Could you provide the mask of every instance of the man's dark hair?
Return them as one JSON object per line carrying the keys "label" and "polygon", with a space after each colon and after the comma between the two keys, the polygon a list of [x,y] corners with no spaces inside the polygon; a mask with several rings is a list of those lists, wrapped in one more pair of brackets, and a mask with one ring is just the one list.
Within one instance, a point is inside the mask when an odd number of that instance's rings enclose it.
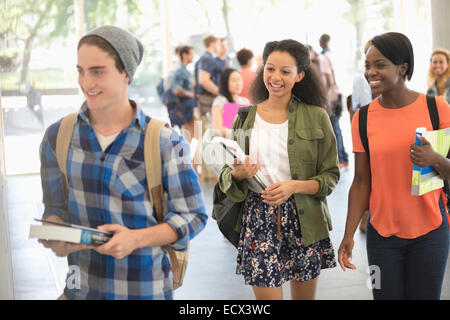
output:
{"label": "man's dark hair", "polygon": [[328,47],[328,44],[331,38],[330,35],[326,34],[324,34],[320,37],[319,42],[319,43],[322,49],[323,48]]}
{"label": "man's dark hair", "polygon": [[120,73],[124,70],[125,70],[125,68],[117,52],[116,51],[107,41],[100,37],[95,35],[90,35],[81,39],[78,44],[77,50],[79,50],[80,49],[82,45],[92,45],[96,46],[100,49],[108,54],[114,59],[116,68],[117,68]]}
{"label": "man's dark hair", "polygon": [[194,48],[190,46],[181,46],[179,49],[179,56],[181,61],[183,61],[183,55],[185,54],[189,54],[190,50],[191,50]]}
{"label": "man's dark hair", "polygon": [[212,43],[217,41],[218,39],[218,38],[212,35],[208,35],[210,36],[206,36],[203,40],[203,45],[204,43],[205,48],[208,48],[211,44]]}

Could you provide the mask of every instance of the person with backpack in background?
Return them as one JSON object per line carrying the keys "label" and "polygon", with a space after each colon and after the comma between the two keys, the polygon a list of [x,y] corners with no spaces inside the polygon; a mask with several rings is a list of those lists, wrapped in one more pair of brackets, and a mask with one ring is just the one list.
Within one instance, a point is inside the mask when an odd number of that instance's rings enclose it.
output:
{"label": "person with backpack in background", "polygon": [[187,130],[182,133],[189,143],[190,143],[194,135],[194,108],[195,106],[194,91],[192,84],[192,77],[186,67],[193,61],[194,55],[194,48],[189,46],[181,46],[179,49],[180,63],[175,70],[170,88],[167,96],[171,95],[171,98],[167,97],[171,102],[167,102],[168,111],[172,126],[177,126],[181,129]]}
{"label": "person with backpack in background", "polygon": [[[66,170],[61,170],[55,153],[61,121],[52,124],[47,130],[40,146],[41,174],[44,208],[43,219],[80,225],[114,233],[107,243],[97,247],[58,241],[39,240],[44,246],[53,250],[57,256],[67,256],[69,266],[76,266],[80,272],[79,287],[66,286],[60,299],[173,299],[172,275],[167,246],[176,250],[186,250],[190,240],[204,228],[207,218],[198,180],[192,167],[187,143],[179,134],[168,126],[163,126],[159,136],[161,160],[162,186],[167,195],[167,211],[161,224],[157,222],[155,203],[151,203],[147,185],[144,145],[146,125],[153,120],[145,115],[137,103],[127,98],[128,87],[145,51],[139,40],[125,30],[112,26],[103,26],[91,31],[79,40],[77,52],[78,83],[86,99],[75,118],[67,156]],[[62,172],[67,172],[68,191],[64,188]]]}
{"label": "person with backpack in background", "polygon": [[339,122],[342,112],[342,97],[336,82],[335,71],[330,52],[329,43],[331,38],[328,34],[324,34],[319,38],[319,43],[322,51],[319,55],[319,61],[320,71],[327,91],[328,101],[332,114],[331,112],[330,118],[337,141],[338,153],[340,168],[345,169],[349,167],[348,155],[345,149],[341,130]]}
{"label": "person with backpack in background", "polygon": [[[439,299],[445,272],[449,248],[449,232],[448,215],[445,207],[446,199],[443,189],[434,190],[421,196],[411,196],[411,184],[413,164],[423,167],[432,165],[444,180],[450,178],[450,160],[434,152],[429,142],[423,137],[419,138],[423,146],[414,145],[416,128],[425,127],[429,130],[433,130],[429,103],[425,95],[409,89],[406,85],[406,81],[412,78],[414,67],[414,57],[412,44],[406,36],[400,33],[389,32],[373,37],[365,58],[365,76],[369,83],[373,94],[378,97],[369,104],[357,110],[353,118],[352,126],[353,151],[355,155],[355,172],[353,182],[349,192],[347,218],[344,236],[339,249],[339,263],[343,270],[356,268],[352,262],[353,236],[363,213],[368,207],[370,213],[367,228],[367,254],[374,299]],[[442,97],[437,97],[435,103],[439,118],[439,128],[450,128],[450,107]]]}
{"label": "person with backpack in background", "polygon": [[159,98],[161,102],[167,106],[167,98],[166,96],[172,84],[173,79],[175,71],[178,66],[181,62],[180,51],[182,45],[180,45],[175,48],[174,53],[176,61],[175,66],[175,67],[170,70],[169,71],[165,78],[161,77],[158,81],[156,87],[156,91]]}
{"label": "person with backpack in background", "polygon": [[[295,40],[269,41],[265,46],[263,54],[263,67],[258,72],[251,88],[251,95],[256,104],[250,107],[242,107],[233,124],[232,137],[241,144],[245,140],[245,146],[241,146],[248,156],[244,159],[236,159],[233,166],[224,166],[220,174],[219,185],[221,191],[233,202],[244,202],[237,224],[241,234],[238,247],[236,273],[244,276],[245,284],[251,285],[256,299],[283,299],[282,284],[290,281],[292,299],[314,299],[321,269],[336,267],[334,251],[329,236],[331,221],[326,199],[336,185],[340,176],[337,155],[336,141],[326,108],[327,98],[319,75],[310,65],[308,48]],[[271,184],[260,194],[249,189],[246,179],[253,177],[259,169]],[[243,108],[248,112],[244,120],[240,113]]]}
{"label": "person with backpack in background", "polygon": [[22,82],[20,91],[26,95],[27,104],[27,108],[35,115],[43,129],[45,128],[44,125],[43,107],[42,102],[42,95],[40,91],[36,88],[35,83]]}

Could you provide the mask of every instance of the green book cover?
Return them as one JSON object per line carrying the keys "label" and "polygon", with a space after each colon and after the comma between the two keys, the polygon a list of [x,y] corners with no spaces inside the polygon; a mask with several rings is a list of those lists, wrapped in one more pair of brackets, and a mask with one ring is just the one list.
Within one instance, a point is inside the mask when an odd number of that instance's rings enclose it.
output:
{"label": "green book cover", "polygon": [[[424,168],[414,165],[412,175],[412,195],[422,195],[426,193],[443,187],[445,184],[437,172],[432,166],[424,167]],[[424,128],[416,128],[416,134],[421,135],[429,141],[433,149],[440,154],[445,157],[447,156],[450,146],[450,128],[428,131]],[[421,146],[420,140],[416,137],[415,143]]]}

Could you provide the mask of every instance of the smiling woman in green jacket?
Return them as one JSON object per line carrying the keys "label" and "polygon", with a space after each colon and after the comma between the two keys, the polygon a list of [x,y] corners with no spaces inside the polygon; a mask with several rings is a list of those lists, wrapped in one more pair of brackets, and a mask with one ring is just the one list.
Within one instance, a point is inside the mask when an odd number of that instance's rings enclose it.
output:
{"label": "smiling woman in green jacket", "polygon": [[[257,104],[251,107],[244,122],[238,115],[233,126],[233,138],[239,142],[248,137],[245,147],[249,155],[242,164],[235,161],[233,167],[225,166],[221,171],[219,183],[220,189],[234,202],[245,202],[237,226],[241,234],[238,248],[237,273],[243,275],[247,285],[251,285],[257,299],[282,299],[282,284],[290,280],[292,299],[314,299],[320,269],[336,267],[334,251],[329,238],[331,223],[326,197],[331,193],[339,179],[336,141],[326,109],[327,101],[321,80],[314,68],[310,65],[308,48],[294,40],[267,42],[263,54],[263,66],[256,77],[251,90],[252,98]],[[254,176],[259,169],[271,184],[261,195],[248,189],[246,179]]]}

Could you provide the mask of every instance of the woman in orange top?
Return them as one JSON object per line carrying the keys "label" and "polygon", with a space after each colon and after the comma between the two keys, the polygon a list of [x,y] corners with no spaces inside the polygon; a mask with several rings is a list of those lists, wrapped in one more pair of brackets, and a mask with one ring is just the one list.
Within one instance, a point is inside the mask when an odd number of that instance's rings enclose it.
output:
{"label": "woman in orange top", "polygon": [[[421,138],[423,146],[419,147],[414,145],[416,128],[425,127],[432,131],[432,126],[425,95],[408,89],[405,83],[413,75],[414,61],[412,45],[407,37],[402,34],[390,32],[374,37],[366,54],[366,65],[365,76],[369,83],[373,94],[379,96],[369,106],[367,117],[367,135],[369,143],[370,159],[365,152],[359,134],[359,109],[355,114],[352,124],[353,150],[355,154],[355,176],[349,193],[348,210],[345,234],[339,249],[339,262],[343,270],[356,268],[351,262],[353,243],[353,235],[368,204],[370,215],[367,230],[367,250],[374,299],[439,299],[449,250],[449,228],[442,190],[436,190],[421,196],[411,196],[411,187],[413,163],[422,166],[432,165],[444,180],[450,178],[450,161],[436,153],[425,139]],[[439,127],[444,128],[450,127],[450,107],[443,98],[439,96],[436,100],[440,120]]]}

